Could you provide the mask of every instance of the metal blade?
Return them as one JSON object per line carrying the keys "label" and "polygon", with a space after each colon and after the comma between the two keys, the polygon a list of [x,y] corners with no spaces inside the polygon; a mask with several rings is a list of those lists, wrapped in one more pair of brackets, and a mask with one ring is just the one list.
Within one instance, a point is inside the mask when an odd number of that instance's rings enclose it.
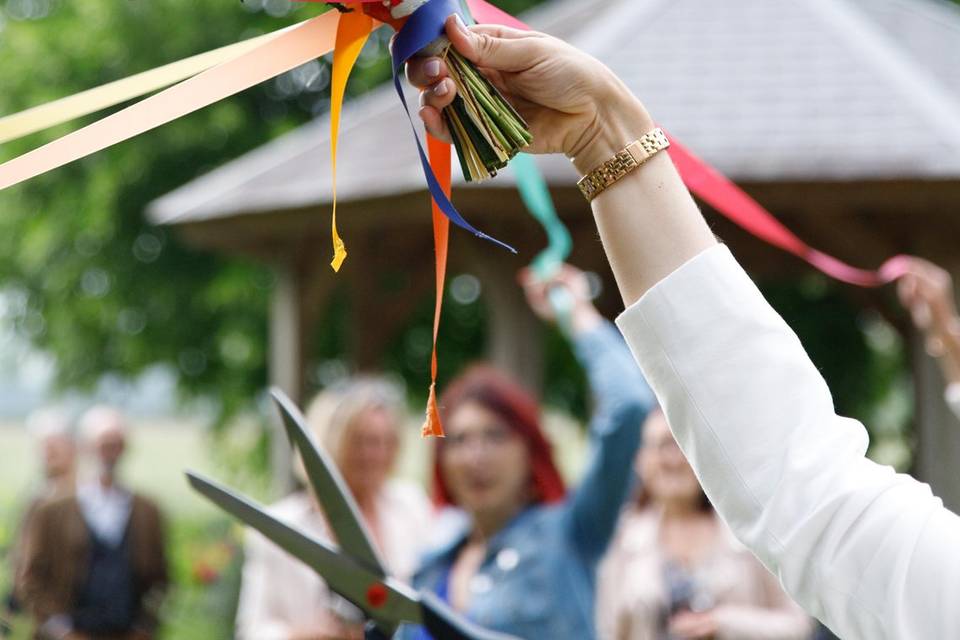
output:
{"label": "metal blade", "polygon": [[270,392],[277,406],[292,447],[300,452],[308,478],[317,499],[321,505],[340,548],[348,555],[382,577],[387,575],[381,558],[374,545],[351,492],[337,467],[326,452],[314,442],[303,415],[292,401],[280,389],[272,388]]}
{"label": "metal blade", "polygon": [[[383,578],[322,541],[276,519],[257,505],[220,484],[191,472],[187,472],[188,480],[193,488],[228,513],[259,532],[290,554],[316,571],[332,590],[361,609],[391,635],[400,622],[422,623],[423,615],[418,594],[391,578]],[[371,588],[375,589],[379,597],[371,598]]]}

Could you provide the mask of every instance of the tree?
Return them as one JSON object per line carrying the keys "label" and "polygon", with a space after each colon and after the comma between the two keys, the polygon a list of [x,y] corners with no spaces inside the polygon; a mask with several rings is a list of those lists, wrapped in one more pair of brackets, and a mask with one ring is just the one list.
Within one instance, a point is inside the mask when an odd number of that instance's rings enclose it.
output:
{"label": "tree", "polygon": [[[186,396],[206,395],[219,401],[221,419],[246,406],[266,382],[266,315],[271,276],[262,266],[189,249],[164,229],[150,226],[142,216],[146,203],[324,111],[328,103],[329,61],[318,61],[127,142],[0,193],[0,288],[10,293],[7,318],[32,344],[56,358],[59,385],[71,388],[91,387],[105,373],[131,378],[154,364],[174,366]],[[282,27],[322,11],[322,5],[281,0],[245,0],[241,3],[218,0],[83,0],[6,0],[0,21],[0,114],[7,114],[191,55]],[[385,31],[376,35],[352,77],[349,90],[353,94],[369,89],[390,76]],[[100,114],[8,144],[0,150],[4,161],[106,114]],[[511,12],[521,10],[538,0],[509,0],[497,3]]]}

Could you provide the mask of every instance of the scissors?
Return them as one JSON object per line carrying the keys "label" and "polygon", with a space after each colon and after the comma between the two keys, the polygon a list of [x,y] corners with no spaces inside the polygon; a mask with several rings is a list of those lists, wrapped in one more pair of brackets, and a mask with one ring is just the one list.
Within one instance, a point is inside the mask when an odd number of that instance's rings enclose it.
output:
{"label": "scissors", "polygon": [[418,591],[388,575],[351,493],[339,471],[326,452],[315,443],[298,408],[283,392],[273,388],[271,392],[292,447],[300,453],[309,483],[326,516],[337,543],[337,547],[276,519],[251,500],[210,479],[189,471],[186,475],[192,487],[223,510],[259,532],[290,554],[313,569],[331,589],[362,611],[367,621],[366,640],[385,640],[392,637],[402,623],[422,624],[436,640],[517,640],[515,637],[482,629],[458,614],[435,595],[427,591]]}

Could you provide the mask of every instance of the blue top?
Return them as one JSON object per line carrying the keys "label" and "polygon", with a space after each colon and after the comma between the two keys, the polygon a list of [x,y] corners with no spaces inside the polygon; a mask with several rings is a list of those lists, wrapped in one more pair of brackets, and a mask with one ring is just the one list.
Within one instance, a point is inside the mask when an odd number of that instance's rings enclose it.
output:
{"label": "blue top", "polygon": [[[596,407],[591,423],[591,450],[589,462],[580,485],[560,503],[531,506],[518,515],[489,541],[483,562],[471,582],[472,593],[467,617],[481,626],[525,638],[537,638],[589,640],[595,639],[594,606],[596,567],[614,533],[621,508],[631,489],[633,462],[640,440],[640,425],[656,402],[617,329],[606,321],[600,326],[574,338],[575,352],[588,377]],[[428,556],[412,580],[415,587],[445,594],[452,564],[470,531],[464,531],[449,544]],[[409,640],[431,637],[419,627],[403,626],[397,637]]]}

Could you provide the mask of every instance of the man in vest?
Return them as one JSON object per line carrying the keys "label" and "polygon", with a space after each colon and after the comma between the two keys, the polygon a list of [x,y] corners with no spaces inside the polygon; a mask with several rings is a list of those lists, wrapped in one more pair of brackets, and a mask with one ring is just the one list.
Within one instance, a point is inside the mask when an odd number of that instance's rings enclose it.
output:
{"label": "man in vest", "polygon": [[160,512],[153,502],[118,484],[117,469],[125,451],[127,428],[125,417],[116,409],[98,405],[81,417],[80,428],[86,450],[96,461],[96,475],[87,481],[79,483],[75,494],[51,500],[37,509],[27,535],[18,592],[37,622],[36,637],[42,639],[100,640],[146,640],[154,637],[158,608],[167,584],[164,532]]}

